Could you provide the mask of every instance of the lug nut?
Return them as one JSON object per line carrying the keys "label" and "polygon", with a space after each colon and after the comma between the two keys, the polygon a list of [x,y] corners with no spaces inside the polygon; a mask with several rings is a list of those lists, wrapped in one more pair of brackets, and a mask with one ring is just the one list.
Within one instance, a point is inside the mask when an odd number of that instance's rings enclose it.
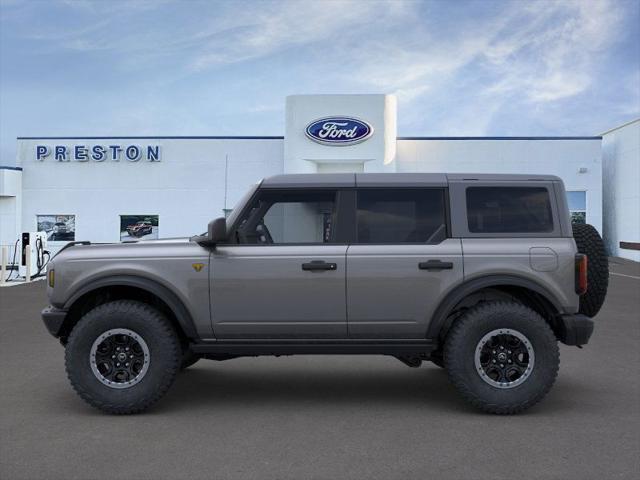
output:
{"label": "lug nut", "polygon": [[126,366],[128,367],[129,365],[128,361],[125,365]]}
{"label": "lug nut", "polygon": [[113,356],[110,358],[115,359],[115,355],[111,355]]}
{"label": "lug nut", "polygon": [[492,363],[496,363],[496,360],[494,359],[493,358]]}
{"label": "lug nut", "polygon": [[500,367],[503,368],[504,368],[504,364],[500,364]]}
{"label": "lug nut", "polygon": [[126,351],[129,351],[131,349],[128,347],[126,347]]}
{"label": "lug nut", "polygon": [[120,365],[120,363],[115,363],[117,364],[115,365],[119,367]]}

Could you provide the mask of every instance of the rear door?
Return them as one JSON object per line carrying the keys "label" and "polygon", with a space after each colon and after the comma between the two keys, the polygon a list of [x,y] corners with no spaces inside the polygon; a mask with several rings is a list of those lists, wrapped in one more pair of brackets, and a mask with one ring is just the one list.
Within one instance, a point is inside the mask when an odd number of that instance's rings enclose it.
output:
{"label": "rear door", "polygon": [[347,251],[347,296],[349,336],[353,338],[425,338],[431,316],[446,292],[463,278],[461,239],[450,238],[448,222],[446,188],[358,188],[356,195],[356,239]]}
{"label": "rear door", "polygon": [[211,303],[214,334],[218,338],[289,338],[293,339],[314,338],[346,338],[346,242],[340,244],[336,236],[338,193],[336,189],[260,190],[239,220],[237,227],[231,234],[235,243],[217,246],[211,256]]}

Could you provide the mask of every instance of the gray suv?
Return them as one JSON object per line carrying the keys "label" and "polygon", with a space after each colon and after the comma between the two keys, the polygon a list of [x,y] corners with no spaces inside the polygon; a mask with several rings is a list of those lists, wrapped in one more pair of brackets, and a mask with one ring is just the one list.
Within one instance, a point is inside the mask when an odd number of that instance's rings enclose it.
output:
{"label": "gray suv", "polygon": [[593,318],[604,301],[608,280],[607,260],[600,235],[589,225],[571,225],[563,183],[555,176],[416,174],[340,174],[284,175],[267,178],[251,189],[228,217],[211,221],[206,234],[187,238],[115,244],[70,243],[49,263],[48,292],[51,305],[42,312],[46,327],[66,347],[66,368],[72,386],[84,400],[105,412],[123,414],[144,411],[167,391],[178,372],[201,359],[226,360],[244,356],[309,354],[380,354],[393,356],[412,368],[427,360],[446,369],[452,383],[467,401],[486,412],[505,414],[521,412],[542,399],[554,383],[559,367],[558,341],[578,347],[587,343],[593,330]]}

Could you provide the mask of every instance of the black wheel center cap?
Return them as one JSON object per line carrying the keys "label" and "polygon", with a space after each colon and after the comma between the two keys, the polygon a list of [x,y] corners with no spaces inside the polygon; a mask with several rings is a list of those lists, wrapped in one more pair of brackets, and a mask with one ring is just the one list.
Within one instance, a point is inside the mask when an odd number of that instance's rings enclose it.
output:
{"label": "black wheel center cap", "polygon": [[500,352],[497,356],[498,361],[501,362],[505,362],[507,359],[507,354],[503,352]]}
{"label": "black wheel center cap", "polygon": [[122,353],[118,353],[117,357],[118,361],[122,362],[126,361],[127,357],[127,355],[126,354],[121,352]]}

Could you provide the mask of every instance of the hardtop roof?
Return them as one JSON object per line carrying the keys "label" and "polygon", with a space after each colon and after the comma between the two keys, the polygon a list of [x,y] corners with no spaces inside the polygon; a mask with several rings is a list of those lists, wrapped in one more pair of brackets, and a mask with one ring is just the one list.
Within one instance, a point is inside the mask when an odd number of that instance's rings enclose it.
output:
{"label": "hardtop roof", "polygon": [[325,174],[286,174],[267,177],[261,183],[262,188],[294,188],[298,187],[315,188],[329,187],[336,188],[343,187],[410,187],[447,186],[449,182],[467,182],[480,181],[484,182],[519,181],[553,181],[560,180],[558,176],[550,175],[518,174],[492,174],[458,173],[454,174],[436,173],[329,173]]}

